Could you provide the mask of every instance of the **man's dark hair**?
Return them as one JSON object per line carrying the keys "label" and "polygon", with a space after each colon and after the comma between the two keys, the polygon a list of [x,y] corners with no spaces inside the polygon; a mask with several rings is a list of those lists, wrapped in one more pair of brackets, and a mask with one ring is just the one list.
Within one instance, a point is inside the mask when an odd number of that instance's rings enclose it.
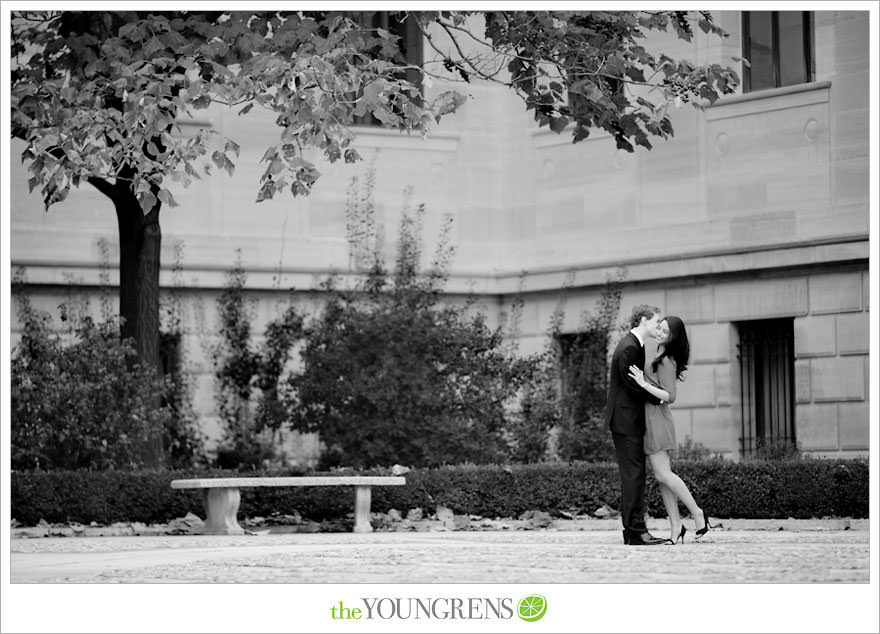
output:
{"label": "man's dark hair", "polygon": [[630,328],[635,328],[640,324],[642,316],[649,320],[655,315],[661,313],[661,310],[655,306],[641,304],[634,307],[631,315],[630,324]]}

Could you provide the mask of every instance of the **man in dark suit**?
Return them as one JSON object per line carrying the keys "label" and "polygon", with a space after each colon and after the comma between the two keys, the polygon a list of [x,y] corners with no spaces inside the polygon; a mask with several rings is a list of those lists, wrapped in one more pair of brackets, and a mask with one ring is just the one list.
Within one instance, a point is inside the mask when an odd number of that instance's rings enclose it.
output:
{"label": "man in dark suit", "polygon": [[624,543],[628,545],[660,545],[665,541],[652,536],[647,530],[644,517],[644,500],[646,461],[643,445],[646,424],[645,419],[645,402],[659,404],[659,400],[638,385],[629,375],[629,366],[645,367],[644,343],[647,338],[656,336],[657,327],[662,318],[660,308],[648,305],[636,305],[633,310],[630,321],[631,330],[619,342],[612,356],[608,393],[605,411],[605,422],[611,430],[621,479],[621,494],[620,507],[623,530]]}

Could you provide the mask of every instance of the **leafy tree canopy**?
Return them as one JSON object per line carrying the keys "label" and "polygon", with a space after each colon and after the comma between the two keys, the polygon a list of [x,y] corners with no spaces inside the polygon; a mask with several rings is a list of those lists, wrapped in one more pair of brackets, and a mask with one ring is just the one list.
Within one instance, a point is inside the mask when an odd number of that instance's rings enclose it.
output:
{"label": "leafy tree canopy", "polygon": [[271,198],[277,191],[288,188],[295,194],[307,193],[319,174],[303,156],[304,147],[319,147],[329,160],[357,161],[347,126],[354,116],[371,113],[390,125],[415,131],[425,127],[425,109],[416,104],[417,88],[393,74],[404,63],[391,33],[364,28],[340,14],[221,12],[62,12],[19,14],[14,21],[13,62],[12,134],[28,142],[23,158],[30,161],[31,189],[41,185],[46,207],[65,198],[70,188],[87,179],[101,189],[99,181],[128,178],[145,214],[159,201],[174,205],[168,182],[188,183],[199,175],[195,161],[208,153],[214,165],[231,173],[240,147],[231,139],[214,140],[206,129],[191,138],[181,135],[174,122],[216,103],[238,108],[243,115],[256,105],[274,111],[281,134],[277,144],[264,151],[265,168],[258,199]]}
{"label": "leafy tree canopy", "polygon": [[[645,41],[649,31],[668,31],[688,43],[694,38],[694,28],[722,37],[728,35],[715,24],[709,12],[653,11],[525,11],[486,12],[485,37],[495,54],[491,56],[465,57],[463,63],[452,62],[463,74],[493,79],[502,67],[510,73],[507,82],[534,112],[540,126],[548,125],[557,133],[571,127],[574,143],[587,138],[592,129],[602,129],[611,134],[619,148],[632,152],[635,144],[651,149],[650,136],[665,138],[673,133],[667,110],[668,104],[685,102],[712,103],[722,95],[734,92],[740,81],[734,70],[717,64],[698,65],[647,50]],[[463,28],[460,14],[452,14],[438,21],[447,32],[454,33]]]}
{"label": "leafy tree canopy", "polygon": [[[318,148],[328,160],[358,161],[349,126],[355,117],[371,114],[387,125],[405,131],[425,133],[431,123],[462,105],[467,97],[455,90],[441,92],[429,103],[409,78],[395,35],[384,29],[369,28],[341,12],[67,11],[13,13],[12,53],[12,135],[27,142],[22,158],[29,163],[31,190],[40,188],[46,207],[65,199],[71,188],[86,180],[111,197],[120,183],[135,195],[144,213],[174,202],[169,183],[188,183],[213,167],[233,172],[240,145],[205,129],[193,136],[181,135],[174,122],[218,102],[245,114],[256,106],[273,111],[281,135],[265,152],[258,202],[288,188],[294,195],[307,194],[320,173],[304,155],[306,148]],[[482,22],[469,11],[411,12],[445,73],[429,62],[420,72],[423,78],[440,73],[445,79],[498,81],[513,88],[540,123],[558,132],[571,129],[575,143],[586,138],[595,127],[610,132],[620,148],[651,147],[650,136],[668,137],[673,131],[665,108],[673,100],[711,102],[737,87],[736,72],[715,64],[700,66],[647,51],[644,37],[650,30],[667,30],[688,41],[696,29],[725,36],[706,12],[647,12],[487,11]]]}

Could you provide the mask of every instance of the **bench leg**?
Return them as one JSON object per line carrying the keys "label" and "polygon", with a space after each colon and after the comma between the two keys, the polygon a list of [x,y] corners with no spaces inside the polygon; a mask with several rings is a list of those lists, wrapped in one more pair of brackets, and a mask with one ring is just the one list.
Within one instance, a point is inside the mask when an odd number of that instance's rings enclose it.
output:
{"label": "bench leg", "polygon": [[355,523],[353,529],[353,533],[368,533],[373,531],[370,521],[371,491],[371,486],[355,486]]}
{"label": "bench leg", "polygon": [[240,502],[240,492],[238,488],[208,488],[203,490],[203,500],[206,513],[205,528],[205,535],[241,535],[245,532],[237,522],[237,514]]}

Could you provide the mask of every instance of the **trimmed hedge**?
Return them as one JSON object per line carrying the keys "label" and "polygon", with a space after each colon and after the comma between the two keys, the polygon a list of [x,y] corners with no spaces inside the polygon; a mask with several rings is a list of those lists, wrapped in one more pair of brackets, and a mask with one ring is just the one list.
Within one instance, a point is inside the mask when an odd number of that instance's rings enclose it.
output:
{"label": "trimmed hedge", "polygon": [[[372,511],[383,512],[393,508],[403,511],[418,507],[431,511],[440,503],[458,513],[494,517],[517,517],[529,509],[550,512],[591,513],[603,504],[618,505],[619,478],[616,464],[576,462],[502,466],[490,465],[466,465],[408,472],[406,486],[372,488]],[[793,461],[752,461],[740,463],[715,459],[675,462],[674,469],[688,485],[698,502],[715,517],[758,518],[868,517],[869,489],[868,460],[809,459]],[[243,473],[217,470],[208,472],[13,472],[11,479],[12,518],[29,526],[43,519],[51,523],[69,522],[109,524],[115,522],[162,523],[192,512],[203,516],[200,490],[171,490],[170,480],[191,477],[243,477]],[[315,521],[343,518],[354,510],[351,487],[248,488],[242,494],[239,518],[296,512]],[[657,518],[665,515],[658,487],[649,473],[646,497],[648,514]],[[301,473],[260,471],[246,474],[250,476],[297,475]],[[374,469],[360,474],[387,475],[387,470]],[[339,470],[332,475],[353,475],[355,471]]]}

